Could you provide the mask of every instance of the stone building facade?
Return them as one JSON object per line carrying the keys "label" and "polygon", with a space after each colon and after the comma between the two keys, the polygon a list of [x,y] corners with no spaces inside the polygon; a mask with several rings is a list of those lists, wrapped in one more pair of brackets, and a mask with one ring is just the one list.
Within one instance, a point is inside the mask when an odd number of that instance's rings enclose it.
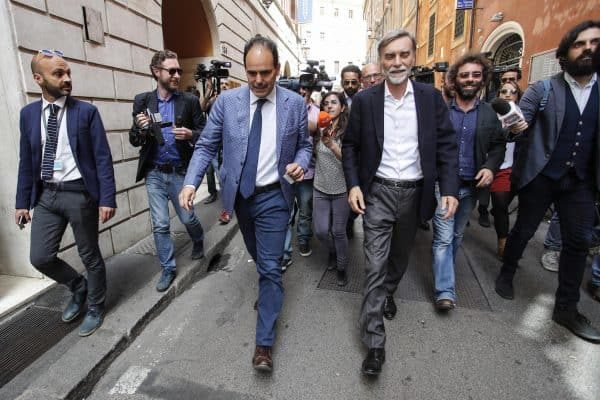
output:
{"label": "stone building facade", "polygon": [[[0,64],[0,128],[3,138],[0,161],[0,183],[4,189],[0,195],[0,209],[4,222],[0,226],[0,315],[49,284],[29,263],[29,228],[19,231],[13,220],[19,146],[19,109],[27,103],[38,99],[42,93],[32,78],[29,64],[32,56],[40,49],[60,49],[72,67],[73,95],[94,104],[99,110],[105,126],[113,158],[116,177],[118,210],[114,218],[100,228],[100,247],[105,258],[120,252],[151,233],[146,190],[143,182],[134,183],[139,151],[128,144],[128,130],[131,124],[132,101],[136,93],[153,89],[155,85],[148,67],[154,51],[167,47],[178,52],[184,72],[182,88],[194,85],[193,72],[197,64],[215,59],[231,62],[231,80],[242,84],[245,80],[242,57],[244,42],[257,33],[270,37],[278,43],[282,67],[297,73],[300,42],[294,20],[294,2],[289,0],[275,1],[271,4],[263,0],[0,0],[0,53],[4,61]],[[83,269],[77,254],[72,235],[69,228],[62,244],[61,256]]]}

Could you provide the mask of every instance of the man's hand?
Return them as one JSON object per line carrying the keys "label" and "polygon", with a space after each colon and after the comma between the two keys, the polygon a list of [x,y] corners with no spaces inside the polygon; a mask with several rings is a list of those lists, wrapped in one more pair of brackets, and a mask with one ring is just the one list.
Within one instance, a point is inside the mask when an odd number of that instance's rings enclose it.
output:
{"label": "man's hand", "polygon": [[358,214],[364,214],[366,208],[364,203],[363,194],[359,186],[355,186],[349,190],[348,201],[352,210],[353,211]]}
{"label": "man's hand", "polygon": [[528,128],[528,123],[524,120],[517,123],[510,127],[509,131],[513,134],[515,135],[520,133],[524,131]]}
{"label": "man's hand", "polygon": [[171,132],[175,135],[175,139],[178,140],[188,140],[192,139],[193,135],[193,133],[190,129],[183,127],[179,127],[181,128],[173,128]]}
{"label": "man's hand", "polygon": [[490,185],[492,183],[494,176],[492,171],[486,168],[482,168],[475,177],[475,178],[478,182],[476,186],[478,188],[486,187]]}
{"label": "man's hand", "polygon": [[144,129],[148,127],[150,123],[150,118],[144,113],[140,113],[136,115],[135,120],[136,125],[140,128]]}
{"label": "man's hand", "polygon": [[458,206],[458,201],[455,197],[451,196],[442,196],[441,198],[441,202],[440,207],[442,210],[446,210],[446,214],[443,217],[444,221],[454,216],[455,213]]}
{"label": "man's hand", "polygon": [[286,174],[296,182],[300,181],[303,179],[304,175],[304,171],[302,167],[299,164],[295,163],[291,163],[286,166]]}
{"label": "man's hand", "polygon": [[99,213],[100,219],[102,223],[105,223],[112,218],[115,214],[116,209],[108,207],[100,206],[99,209]]}
{"label": "man's hand", "polygon": [[179,195],[179,202],[181,207],[190,212],[193,208],[193,201],[195,197],[195,192],[196,192],[195,188],[184,186]]}
{"label": "man's hand", "polygon": [[16,209],[15,212],[15,223],[20,226],[20,219],[23,218],[23,224],[25,224],[31,221],[31,217],[28,209]]}

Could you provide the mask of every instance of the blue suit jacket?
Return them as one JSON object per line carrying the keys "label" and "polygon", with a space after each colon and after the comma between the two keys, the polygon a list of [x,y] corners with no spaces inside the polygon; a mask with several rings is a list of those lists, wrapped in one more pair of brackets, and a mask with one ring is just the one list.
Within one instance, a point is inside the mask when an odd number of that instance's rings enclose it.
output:
{"label": "blue suit jacket", "polygon": [[[221,168],[221,198],[224,209],[229,211],[233,210],[247,151],[250,122],[250,91],[248,85],[235,89],[222,92],[212,107],[207,123],[195,147],[187,172],[184,184],[199,187],[208,166],[222,144],[223,147],[223,164]],[[291,91],[276,86],[277,132],[276,154],[271,155],[277,158],[279,176],[283,194],[291,209],[294,195],[293,188],[283,177],[286,165],[296,162],[306,171],[310,161],[312,150],[308,137],[306,105],[302,97]]]}
{"label": "blue suit jacket", "polygon": [[[67,110],[67,128],[69,143],[86,188],[94,200],[101,206],[116,208],[115,194],[116,190],[111,154],[106,135],[100,116],[96,107],[88,103],[77,100],[69,96],[66,102]],[[41,138],[41,124],[42,100],[28,104],[21,110],[20,119],[20,156],[16,200],[16,209],[29,209],[35,206],[40,196],[42,183],[41,178],[42,149]]]}

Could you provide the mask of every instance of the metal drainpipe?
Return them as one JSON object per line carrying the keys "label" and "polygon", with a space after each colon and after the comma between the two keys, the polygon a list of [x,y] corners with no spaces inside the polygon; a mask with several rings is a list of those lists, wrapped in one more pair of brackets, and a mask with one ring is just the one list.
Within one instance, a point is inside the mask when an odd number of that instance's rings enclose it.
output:
{"label": "metal drainpipe", "polygon": [[469,45],[468,50],[471,50],[473,46],[473,39],[475,28],[475,15],[477,7],[476,2],[477,4],[476,0],[473,0],[473,5],[471,17],[470,36],[469,41]]}

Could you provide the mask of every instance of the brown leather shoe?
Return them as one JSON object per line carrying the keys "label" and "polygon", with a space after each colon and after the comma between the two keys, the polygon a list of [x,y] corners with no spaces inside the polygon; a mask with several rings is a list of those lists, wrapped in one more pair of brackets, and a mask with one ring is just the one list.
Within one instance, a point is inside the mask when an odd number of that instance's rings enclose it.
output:
{"label": "brown leather shoe", "polygon": [[448,299],[440,299],[435,301],[435,306],[436,310],[441,311],[448,311],[454,308],[455,308],[455,304],[452,300]]}
{"label": "brown leather shoe", "polygon": [[271,373],[273,369],[272,353],[272,348],[265,346],[256,346],[255,352],[252,360],[253,368],[260,372]]}
{"label": "brown leather shoe", "polygon": [[587,286],[588,292],[593,299],[599,302],[600,302],[600,286],[595,285],[590,281]]}

